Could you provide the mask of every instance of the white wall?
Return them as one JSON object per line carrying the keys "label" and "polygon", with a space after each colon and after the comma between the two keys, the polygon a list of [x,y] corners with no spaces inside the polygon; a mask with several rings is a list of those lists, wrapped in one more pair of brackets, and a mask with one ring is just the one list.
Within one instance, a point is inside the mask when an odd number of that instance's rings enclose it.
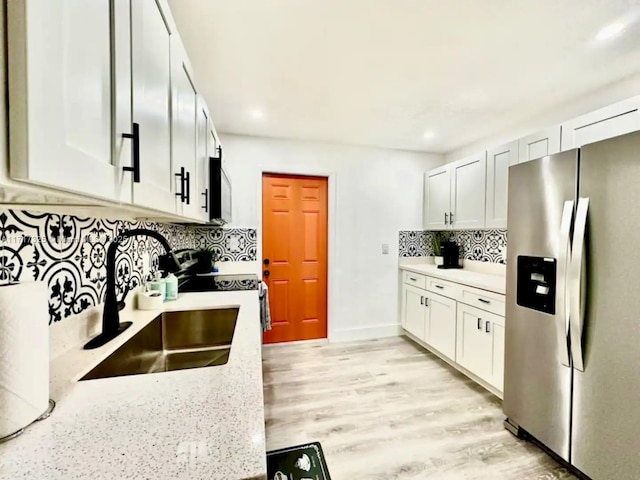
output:
{"label": "white wall", "polygon": [[447,163],[460,159],[491,147],[503,144],[523,137],[540,130],[559,124],[576,117],[640,94],[640,72],[612,83],[600,89],[583,94],[560,105],[553,109],[537,113],[527,121],[512,127],[493,136],[485,138],[471,144],[447,153],[445,157]]}
{"label": "white wall", "polygon": [[[331,341],[371,338],[397,334],[398,282],[398,231],[405,229],[422,229],[423,172],[442,164],[444,158],[440,155],[295,141],[269,139],[222,134],[221,138],[233,187],[233,227],[257,227],[261,213],[258,194],[262,171],[287,172],[302,172],[317,171],[334,173],[335,183],[334,201],[335,205],[335,230],[331,239],[335,255],[330,259],[329,286],[329,336]],[[380,246],[384,243],[390,244],[389,255],[382,255]]]}

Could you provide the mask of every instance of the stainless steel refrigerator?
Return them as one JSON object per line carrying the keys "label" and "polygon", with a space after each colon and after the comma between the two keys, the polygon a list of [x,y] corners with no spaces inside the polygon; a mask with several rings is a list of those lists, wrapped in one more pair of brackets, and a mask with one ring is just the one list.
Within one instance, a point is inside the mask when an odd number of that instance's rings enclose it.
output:
{"label": "stainless steel refrigerator", "polygon": [[528,434],[585,475],[595,480],[640,480],[640,133],[633,133],[510,167],[509,175],[508,234],[505,378],[503,409],[507,417],[505,424],[512,432]]}

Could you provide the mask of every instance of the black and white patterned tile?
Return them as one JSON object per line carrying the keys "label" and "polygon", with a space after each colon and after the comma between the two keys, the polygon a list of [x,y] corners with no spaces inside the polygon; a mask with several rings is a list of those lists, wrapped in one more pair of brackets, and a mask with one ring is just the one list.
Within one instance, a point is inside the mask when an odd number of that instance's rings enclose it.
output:
{"label": "black and white patterned tile", "polygon": [[[37,280],[47,283],[50,292],[49,303],[50,323],[60,321],[66,317],[79,313],[100,303],[104,297],[106,278],[106,255],[109,241],[123,231],[135,228],[145,228],[155,230],[162,234],[174,249],[199,248],[209,248],[219,252],[222,261],[256,261],[257,237],[255,229],[221,229],[197,228],[179,225],[150,222],[136,222],[0,209],[0,284]],[[134,237],[126,240],[119,249],[116,259],[117,294],[119,298],[146,280],[143,276],[145,256],[149,255],[151,276],[157,272],[159,255],[165,253],[158,241],[147,237]]]}
{"label": "black and white patterned tile", "polygon": [[206,228],[196,227],[197,247],[214,251],[220,256],[220,261],[257,261],[257,234],[256,229],[236,228]]}
{"label": "black and white patterned tile", "polygon": [[[49,288],[49,309],[50,323],[56,322],[100,303],[104,296],[106,277],[106,252],[110,240],[124,230],[135,228],[149,228],[160,231],[174,248],[196,248],[196,232],[190,227],[175,225],[166,225],[149,222],[133,222],[11,210],[0,210],[0,284],[36,280],[46,282]],[[158,257],[163,251],[158,241],[145,237],[135,237],[126,240],[120,248],[116,257],[117,289],[119,297],[143,282],[144,260],[145,254],[149,254],[152,274],[157,269]]]}
{"label": "black and white patterned tile", "polygon": [[412,257],[429,256],[433,254],[432,242],[433,240],[433,232],[425,231],[412,231],[407,230],[399,232],[399,257]]}
{"label": "black and white patterned tile", "polygon": [[[471,260],[505,264],[502,251],[507,245],[507,230],[478,230],[476,231],[466,231],[444,232],[451,235],[451,239],[457,243],[460,247],[461,258]],[[399,257],[416,257],[433,255],[432,240],[435,232],[423,231],[399,231]]]}

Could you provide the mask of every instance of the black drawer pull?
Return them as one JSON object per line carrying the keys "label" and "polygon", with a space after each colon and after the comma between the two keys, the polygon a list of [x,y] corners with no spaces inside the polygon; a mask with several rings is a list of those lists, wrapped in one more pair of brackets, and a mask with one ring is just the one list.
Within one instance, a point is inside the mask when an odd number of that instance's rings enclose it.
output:
{"label": "black drawer pull", "polygon": [[488,320],[485,325],[485,331],[486,333],[490,333],[490,323]]}
{"label": "black drawer pull", "polygon": [[439,289],[444,289],[445,287],[441,285],[435,284],[434,285],[435,287]]}
{"label": "black drawer pull", "polygon": [[479,298],[478,297],[478,301],[485,304],[491,304],[491,302],[485,299]]}
{"label": "black drawer pull", "polygon": [[477,328],[478,330],[482,330],[482,320],[483,319],[479,318],[477,320]]}

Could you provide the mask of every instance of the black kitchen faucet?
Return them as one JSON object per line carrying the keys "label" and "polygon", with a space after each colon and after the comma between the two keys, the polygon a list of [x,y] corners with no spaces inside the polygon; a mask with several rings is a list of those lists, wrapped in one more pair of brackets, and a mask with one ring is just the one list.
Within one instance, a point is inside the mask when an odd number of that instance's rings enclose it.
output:
{"label": "black kitchen faucet", "polygon": [[118,302],[116,298],[116,254],[119,247],[125,239],[139,235],[151,237],[157,240],[164,247],[166,254],[159,257],[159,268],[164,271],[169,272],[176,272],[180,270],[179,262],[173,253],[171,247],[166,239],[156,231],[147,229],[132,229],[121,233],[113,239],[107,250],[106,265],[107,269],[106,290],[102,322],[102,332],[85,344],[84,349],[95,349],[105,344],[117,336],[129,327],[132,322],[119,322],[119,313]]}

